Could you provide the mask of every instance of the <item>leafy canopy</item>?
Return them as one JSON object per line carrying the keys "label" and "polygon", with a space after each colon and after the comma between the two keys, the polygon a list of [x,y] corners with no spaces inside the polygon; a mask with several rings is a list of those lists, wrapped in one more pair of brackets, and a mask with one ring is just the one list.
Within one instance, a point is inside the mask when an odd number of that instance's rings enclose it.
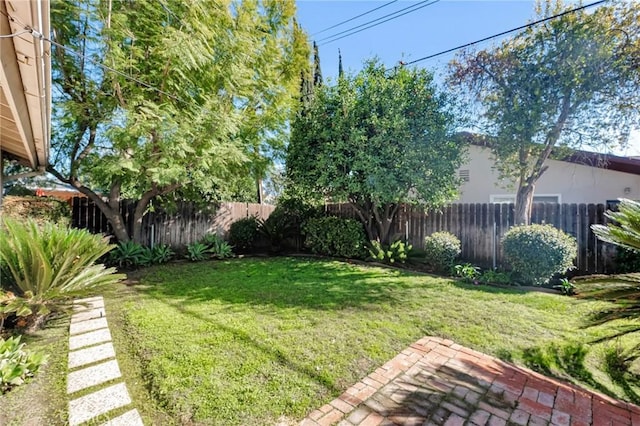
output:
{"label": "leafy canopy", "polygon": [[[640,88],[639,58],[640,54],[640,4],[633,2],[618,2],[613,5],[600,7],[591,13],[582,11],[567,14],[542,24],[531,27],[496,47],[478,52],[466,51],[451,63],[451,82],[460,86],[478,101],[483,111],[481,125],[484,131],[493,138],[492,149],[502,178],[518,183],[519,187],[517,205],[526,195],[531,201],[535,184],[546,169],[545,162],[558,146],[611,148],[616,144],[624,144],[631,128],[639,126]],[[569,10],[559,2],[554,7],[549,3],[539,5],[540,16],[550,16]]]}
{"label": "leafy canopy", "polygon": [[[180,196],[199,198],[206,194],[231,194],[251,182],[244,176],[264,173],[269,162],[264,158],[282,149],[286,126],[299,82],[301,65],[308,52],[304,34],[294,23],[295,1],[253,0],[233,1],[195,0],[138,0],[134,2],[85,0],[76,3],[56,2],[51,7],[56,41],[85,55],[80,57],[63,48],[54,47],[55,117],[53,145],[56,160],[50,169],[58,178],[75,186],[94,198],[113,224],[117,208],[111,203],[121,198],[141,199],[141,215],[150,199],[180,190]],[[107,195],[109,203],[100,204],[96,192]],[[95,63],[103,64],[117,71],[105,71]]]}
{"label": "leafy canopy", "polygon": [[[394,216],[398,204],[403,202],[428,206],[440,205],[455,197],[457,187],[456,170],[462,159],[463,150],[460,142],[450,137],[453,129],[454,119],[449,109],[451,100],[446,94],[436,92],[431,73],[420,69],[397,68],[388,72],[378,60],[370,60],[364,64],[363,70],[355,75],[343,75],[336,84],[317,87],[313,98],[304,111],[294,121],[287,159],[287,176],[296,185],[336,201],[348,201],[354,205],[365,222],[372,220],[380,225]],[[381,228],[376,236],[369,227],[369,237],[387,237]]]}

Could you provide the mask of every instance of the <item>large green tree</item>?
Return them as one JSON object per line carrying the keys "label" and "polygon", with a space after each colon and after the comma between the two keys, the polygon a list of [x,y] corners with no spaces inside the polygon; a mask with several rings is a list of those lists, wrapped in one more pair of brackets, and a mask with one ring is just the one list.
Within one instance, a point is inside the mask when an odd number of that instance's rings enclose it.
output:
{"label": "large green tree", "polygon": [[[294,23],[295,5],[293,0],[253,0],[231,1],[207,0],[79,0],[75,2],[54,1],[51,14],[54,41],[53,54],[55,104],[53,144],[54,160],[48,170],[60,180],[72,185],[95,201],[111,223],[118,241],[141,240],[142,220],[152,199],[174,193],[208,195],[222,192],[239,176],[254,175],[254,179],[267,168],[266,156],[282,148],[291,106],[295,103],[301,70],[309,54],[305,35]],[[128,230],[119,210],[119,201],[124,198],[139,200],[135,209],[133,229]],[[105,70],[99,63],[114,70]]]}
{"label": "large green tree", "polygon": [[[584,11],[573,12],[530,28],[503,42],[497,47],[477,52],[467,50],[451,63],[450,80],[461,87],[479,101],[484,113],[484,132],[493,137],[491,146],[501,177],[517,183],[515,219],[517,223],[529,223],[535,185],[547,168],[545,161],[561,146],[574,148],[593,147],[607,148],[625,142],[631,128],[638,127],[640,101],[640,3],[618,1],[611,5],[600,7],[591,13]],[[547,3],[538,5],[540,17],[560,14],[569,10],[559,3]]]}
{"label": "large green tree", "polygon": [[454,126],[454,116],[450,113],[451,99],[436,90],[431,73],[420,69],[399,68],[387,71],[379,61],[372,60],[365,63],[362,71],[355,75],[343,75],[336,84],[325,84],[317,88],[304,113],[298,114],[292,125],[292,133],[287,155],[287,177],[294,186],[334,201],[347,201],[354,207],[365,226],[370,239],[388,243],[391,238],[390,227],[402,202],[426,206],[437,206],[455,198],[457,185],[456,171],[461,162],[464,150],[462,144],[451,136]]}

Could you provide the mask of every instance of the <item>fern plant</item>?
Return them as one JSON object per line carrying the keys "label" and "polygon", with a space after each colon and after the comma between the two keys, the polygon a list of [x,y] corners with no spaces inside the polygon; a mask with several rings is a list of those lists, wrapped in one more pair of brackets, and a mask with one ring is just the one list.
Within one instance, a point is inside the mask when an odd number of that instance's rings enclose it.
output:
{"label": "fern plant", "polygon": [[36,309],[38,314],[45,315],[67,298],[85,296],[105,286],[114,284],[125,277],[116,273],[115,269],[96,263],[99,258],[109,252],[112,248],[103,237],[91,234],[84,230],[73,229],[49,223],[40,227],[33,221],[22,223],[6,219],[3,228],[0,232],[0,256],[6,276],[3,276],[2,287],[6,290],[12,290],[18,296],[27,300],[31,310]]}

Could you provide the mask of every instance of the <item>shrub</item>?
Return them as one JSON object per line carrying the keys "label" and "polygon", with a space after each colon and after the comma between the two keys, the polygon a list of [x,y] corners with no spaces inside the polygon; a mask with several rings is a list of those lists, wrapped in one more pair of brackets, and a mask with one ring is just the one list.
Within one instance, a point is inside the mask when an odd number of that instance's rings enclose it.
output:
{"label": "shrub", "polygon": [[426,262],[433,270],[441,272],[449,271],[453,265],[454,260],[461,254],[461,244],[459,239],[454,235],[448,232],[436,232],[425,238],[424,250],[426,253]]}
{"label": "shrub", "polygon": [[142,255],[138,257],[138,262],[135,266],[141,265],[146,266],[157,264],[167,263],[172,259],[175,254],[172,249],[168,245],[162,244],[158,244],[152,248],[142,247]]}
{"label": "shrub", "polygon": [[378,241],[371,241],[369,246],[367,247],[369,253],[370,259],[388,263],[394,263],[397,261],[403,263],[407,260],[412,249],[412,245],[406,244],[401,240],[397,240],[389,246],[383,245]]}
{"label": "shrub", "polygon": [[233,256],[233,251],[231,246],[219,236],[215,234],[207,234],[199,241],[207,247],[207,252],[219,259],[223,259],[228,258]]}
{"label": "shrub", "polygon": [[322,217],[320,209],[298,198],[287,197],[279,199],[278,204],[275,209],[266,220],[259,220],[259,233],[266,238],[270,245],[270,249],[275,252],[288,249],[300,250],[304,244],[304,239],[302,229],[303,226],[309,219]]}
{"label": "shrub", "polygon": [[132,268],[147,264],[147,261],[151,262],[151,258],[152,254],[142,245],[133,241],[119,242],[109,254],[108,258],[109,264],[116,265],[121,268]]}
{"label": "shrub", "polygon": [[39,315],[45,315],[50,311],[50,307],[55,307],[66,298],[84,296],[95,290],[115,283],[125,277],[115,274],[113,268],[106,269],[104,265],[94,263],[113,248],[100,236],[91,234],[84,230],[70,229],[60,225],[49,224],[39,227],[33,220],[23,224],[7,219],[4,223],[4,227],[0,232],[0,258],[4,265],[3,269],[7,275],[2,277],[2,287],[15,293],[20,297],[27,298],[30,306],[37,309]]}
{"label": "shrub", "polygon": [[25,382],[28,377],[32,377],[38,370],[40,366],[46,363],[47,358],[46,354],[29,351],[24,349],[24,343],[20,343],[21,336],[5,339],[0,338],[0,394],[4,393],[12,387],[20,385]]}
{"label": "shrub", "polygon": [[207,259],[209,255],[207,246],[205,244],[198,242],[187,245],[187,253],[186,257],[190,260],[195,262],[196,261],[201,261]]}
{"label": "shrub", "polygon": [[573,266],[573,260],[577,254],[577,244],[575,239],[550,225],[541,225],[535,224],[533,225],[512,227],[504,236],[502,240],[504,255],[514,272],[519,274],[524,283],[530,283],[536,285],[541,285],[547,282],[555,273],[563,273]]}
{"label": "shrub", "polygon": [[465,282],[470,283],[477,284],[481,275],[480,272],[480,268],[469,263],[459,264],[454,266],[453,270],[456,276],[460,277]]}
{"label": "shrub", "polygon": [[511,284],[511,276],[508,272],[503,272],[491,269],[483,271],[478,280],[480,282],[484,284],[496,284],[507,285]]}
{"label": "shrub", "polygon": [[4,218],[13,219],[17,221],[24,222],[30,219],[41,225],[50,222],[56,223],[67,226],[70,224],[71,214],[70,206],[65,202],[54,198],[50,198],[30,196],[8,196],[3,199],[2,214]]}
{"label": "shrub", "polygon": [[241,252],[249,251],[253,248],[259,233],[258,232],[259,224],[258,219],[254,216],[249,216],[251,217],[244,218],[232,223],[229,232],[229,242],[235,249]]}
{"label": "shrub", "polygon": [[640,252],[633,250],[627,249],[621,246],[617,246],[615,256],[614,255],[615,271],[617,273],[627,273],[640,272]]}
{"label": "shrub", "polygon": [[310,218],[303,226],[302,231],[306,238],[305,245],[314,253],[332,256],[350,258],[364,258],[366,252],[365,248],[366,240],[364,229],[362,225],[359,221],[334,217]]}

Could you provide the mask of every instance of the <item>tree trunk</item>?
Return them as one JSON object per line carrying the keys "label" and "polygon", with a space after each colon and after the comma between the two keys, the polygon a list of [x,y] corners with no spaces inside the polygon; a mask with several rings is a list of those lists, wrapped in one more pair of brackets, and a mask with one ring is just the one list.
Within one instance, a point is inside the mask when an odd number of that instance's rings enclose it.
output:
{"label": "tree trunk", "polygon": [[521,184],[518,189],[516,197],[514,221],[515,225],[529,225],[530,223],[535,185],[528,183]]}
{"label": "tree trunk", "polygon": [[59,180],[72,186],[85,195],[94,202],[105,216],[111,225],[116,239],[120,242],[125,242],[131,239],[128,233],[126,224],[120,213],[120,194],[121,186],[119,182],[113,182],[110,189],[108,201],[106,203],[100,196],[90,189],[83,185],[75,177],[66,178],[51,165],[47,167],[47,171],[55,176]]}

